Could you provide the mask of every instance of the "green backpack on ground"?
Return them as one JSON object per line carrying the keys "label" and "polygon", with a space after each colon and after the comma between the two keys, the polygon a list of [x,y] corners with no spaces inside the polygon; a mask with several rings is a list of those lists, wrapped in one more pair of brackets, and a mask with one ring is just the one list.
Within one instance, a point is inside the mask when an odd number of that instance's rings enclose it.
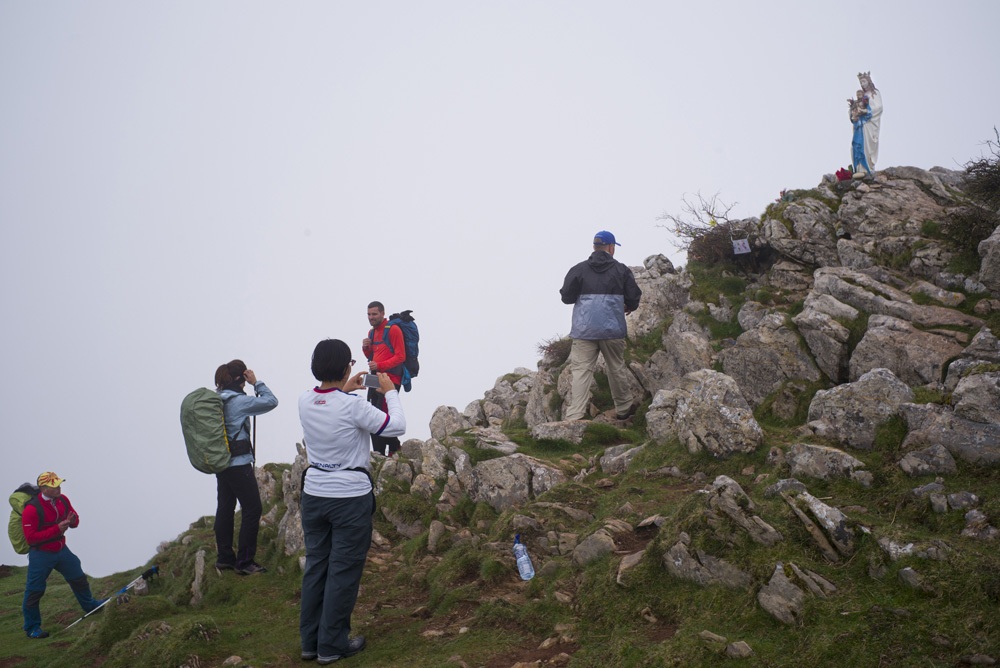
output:
{"label": "green backpack on ground", "polygon": [[216,392],[206,388],[199,388],[186,396],[181,404],[180,421],[189,459],[194,468],[208,474],[218,473],[227,468],[231,459],[230,448],[225,428],[222,398]]}
{"label": "green backpack on ground", "polygon": [[33,502],[37,505],[37,499],[39,492],[39,488],[28,483],[24,483],[20,486],[10,495],[9,500],[12,509],[10,515],[8,527],[9,538],[14,549],[17,554],[27,554],[30,548],[24,535],[22,517],[25,506]]}

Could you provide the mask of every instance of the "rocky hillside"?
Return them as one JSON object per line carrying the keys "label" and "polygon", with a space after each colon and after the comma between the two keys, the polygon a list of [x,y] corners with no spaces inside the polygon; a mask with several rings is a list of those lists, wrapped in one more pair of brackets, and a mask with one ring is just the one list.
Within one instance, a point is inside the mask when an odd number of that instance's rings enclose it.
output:
{"label": "rocky hillside", "polygon": [[[567,340],[547,341],[536,370],[516,368],[464,409],[440,406],[431,420],[431,440],[407,440],[397,458],[373,456],[379,507],[374,540],[355,617],[355,631],[368,636],[369,648],[352,663],[373,666],[713,666],[728,658],[749,666],[921,666],[992,665],[1000,655],[998,521],[1000,514],[1000,228],[978,246],[978,268],[959,274],[945,222],[963,203],[961,172],[888,168],[873,182],[824,180],[813,190],[787,192],[758,218],[740,222],[753,230],[753,256],[739,264],[691,262],[679,271],[661,254],[632,269],[643,291],[642,307],[630,316],[627,355],[634,393],[645,401],[633,419],[616,421],[605,376],[596,373],[589,421],[559,421],[570,390]],[[297,665],[297,601],[303,546],[298,508],[302,455],[290,467],[269,465],[257,473],[265,508],[261,559],[271,572],[245,580],[204,568],[213,557],[211,518],[201,519],[153,558],[163,574],[147,596],[138,596],[44,645],[2,632],[9,656],[0,665],[212,666],[223,665]],[[510,552],[514,533],[522,534],[538,574],[529,583],[518,579]],[[9,628],[23,576],[0,578]],[[54,586],[42,606],[69,608],[69,593]],[[122,574],[100,582],[110,591],[136,576]]]}

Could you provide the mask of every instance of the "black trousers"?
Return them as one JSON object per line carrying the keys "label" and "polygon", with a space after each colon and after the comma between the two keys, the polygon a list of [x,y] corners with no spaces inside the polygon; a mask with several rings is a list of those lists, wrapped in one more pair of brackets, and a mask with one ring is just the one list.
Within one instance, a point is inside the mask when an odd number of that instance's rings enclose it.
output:
{"label": "black trousers", "polygon": [[[257,542],[262,506],[252,464],[230,467],[217,474],[217,508],[214,528],[216,539],[218,556],[217,561],[224,564],[233,564],[238,568],[242,568],[254,561],[257,549]],[[234,523],[235,507],[238,500],[242,513],[242,518],[237,551],[233,552]]]}
{"label": "black trousers", "polygon": [[[396,437],[383,437],[378,435],[372,434],[371,439],[373,450],[385,456],[390,456],[399,450],[400,446],[400,440]],[[370,387],[368,391],[367,399],[371,404],[383,412],[387,412],[384,395]],[[397,391],[401,388],[399,384],[394,384]]]}

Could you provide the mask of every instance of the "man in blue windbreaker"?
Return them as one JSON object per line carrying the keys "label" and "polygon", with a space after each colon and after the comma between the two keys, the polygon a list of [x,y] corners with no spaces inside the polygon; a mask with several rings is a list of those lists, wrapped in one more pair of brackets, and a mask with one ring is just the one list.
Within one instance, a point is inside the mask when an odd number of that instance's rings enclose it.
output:
{"label": "man in blue windbreaker", "polygon": [[627,372],[623,356],[627,331],[625,316],[638,307],[642,293],[630,269],[613,257],[617,243],[613,234],[602,230],[593,237],[593,252],[587,260],[572,267],[567,274],[560,292],[563,303],[574,305],[570,336],[573,340],[570,356],[572,379],[570,402],[563,415],[563,420],[578,420],[584,418],[587,411],[594,370],[599,352],[603,355],[607,368],[609,384],[614,401],[617,419],[624,420],[635,413],[639,403],[634,403],[627,379]]}

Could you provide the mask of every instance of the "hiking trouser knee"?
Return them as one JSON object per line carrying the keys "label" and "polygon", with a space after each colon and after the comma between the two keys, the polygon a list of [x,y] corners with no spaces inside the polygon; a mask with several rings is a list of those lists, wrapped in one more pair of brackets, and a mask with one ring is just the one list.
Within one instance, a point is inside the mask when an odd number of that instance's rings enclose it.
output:
{"label": "hiking trouser knee", "polygon": [[628,380],[628,371],[624,361],[625,339],[611,339],[598,341],[600,352],[604,359],[607,370],[609,386],[615,405],[616,412],[620,414],[625,413],[631,406],[633,397]]}
{"label": "hiking trouser knee", "polygon": [[[398,437],[385,437],[375,434],[371,434],[372,450],[385,456],[389,456],[398,451],[401,446],[400,441]],[[386,405],[384,395],[373,388],[369,388],[367,398],[368,402],[372,404],[375,408],[387,413]],[[397,391],[402,387],[398,384],[394,384]]]}
{"label": "hiking trouser knee", "polygon": [[599,351],[598,341],[578,339],[573,339],[569,360],[572,375],[569,402],[564,408],[562,419],[567,420],[579,420],[586,416],[590,400],[594,369]]}

